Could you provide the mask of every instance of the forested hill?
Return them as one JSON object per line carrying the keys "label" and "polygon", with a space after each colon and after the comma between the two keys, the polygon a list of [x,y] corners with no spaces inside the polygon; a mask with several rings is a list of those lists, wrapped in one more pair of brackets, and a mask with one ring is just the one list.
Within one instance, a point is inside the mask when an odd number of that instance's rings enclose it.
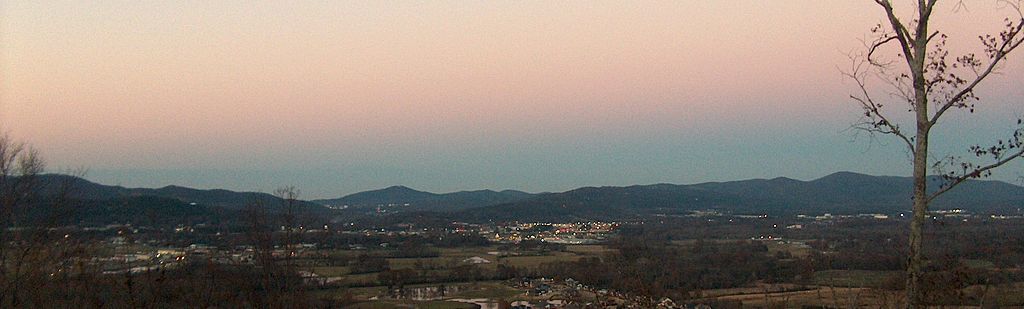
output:
{"label": "forested hill", "polygon": [[403,186],[394,186],[383,189],[361,192],[334,199],[317,200],[313,201],[324,205],[341,206],[347,206],[357,208],[371,208],[388,205],[397,206],[406,211],[414,210],[425,211],[452,211],[524,200],[536,196],[533,194],[512,190],[497,191],[489,190],[465,191],[441,194],[420,191]]}
{"label": "forested hill", "polygon": [[[689,185],[661,184],[618,187],[585,187],[563,192],[534,194],[510,190],[502,191],[482,190],[437,194],[399,186],[358,193],[339,198],[312,202],[299,201],[300,208],[330,218],[334,212],[354,220],[360,217],[381,215],[373,213],[380,207],[386,208],[385,216],[397,213],[432,213],[447,220],[486,221],[518,220],[523,221],[615,220],[650,216],[687,214],[695,210],[717,210],[725,213],[782,215],[831,213],[836,214],[879,213],[892,214],[909,210],[912,179],[905,177],[875,176],[846,172],[840,172],[810,181],[781,178],[702,183]],[[42,179],[49,191],[54,191],[59,183],[72,182],[76,198],[96,201],[140,197],[157,197],[202,206],[240,210],[256,201],[273,208],[284,203],[272,194],[221,190],[204,190],[175,186],[151,189],[101,185],[80,178],[62,175],[43,175]],[[969,181],[932,202],[932,209],[962,209],[977,213],[1020,214],[1024,203],[1024,187],[998,181]],[[332,211],[323,205],[350,206],[344,211]],[[941,179],[935,178],[931,181],[933,191],[941,183]]]}
{"label": "forested hill", "polygon": [[[667,214],[684,214],[694,210],[712,209],[729,213],[786,215],[831,213],[835,214],[884,213],[890,214],[910,210],[912,179],[907,177],[873,176],[847,172],[840,172],[810,181],[803,181],[786,178],[762,179],[682,185],[663,184],[620,187],[587,187],[559,193],[543,194],[530,199],[462,211],[458,216],[475,220],[507,220],[552,221],[602,219],[619,219]],[[1019,213],[1024,205],[1024,187],[997,181],[969,181],[935,200],[931,209],[951,209],[958,208],[978,213]],[[943,181],[936,177],[931,179],[933,191]]]}
{"label": "forested hill", "polygon": [[[282,199],[271,194],[258,192],[241,192],[219,189],[204,190],[172,185],[159,188],[128,188],[120,186],[103,185],[74,176],[55,174],[39,175],[39,181],[43,186],[45,195],[55,194],[66,185],[70,190],[70,197],[77,199],[99,201],[130,197],[156,197],[174,199],[185,203],[240,210],[254,203],[259,203],[272,209],[284,204]],[[325,209],[320,205],[305,201],[297,201],[297,206],[304,209],[319,210]]]}

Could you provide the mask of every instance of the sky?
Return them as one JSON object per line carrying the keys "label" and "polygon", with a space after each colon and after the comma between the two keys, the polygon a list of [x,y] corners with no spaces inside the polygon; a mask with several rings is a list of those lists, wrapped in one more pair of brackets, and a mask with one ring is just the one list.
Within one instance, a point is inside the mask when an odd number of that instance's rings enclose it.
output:
{"label": "sky", "polygon": [[[306,198],[327,198],[398,184],[435,192],[483,189],[515,189],[533,192],[562,191],[583,186],[680,183],[783,177],[810,180],[842,170],[883,175],[910,175],[909,155],[892,136],[869,136],[850,128],[861,112],[849,96],[857,89],[840,72],[850,67],[849,53],[862,51],[871,27],[883,21],[883,12],[871,1],[493,1],[476,2],[454,1],[7,1],[0,2],[0,129],[40,149],[53,172],[84,168],[88,179],[108,184],[136,187],[184,186],[267,192],[286,184],[298,187]],[[932,156],[965,154],[966,144],[988,142],[1014,128],[1015,117],[1024,115],[1024,59],[1017,54],[978,92],[983,100],[975,114],[953,113],[936,133]],[[978,0],[956,8],[951,0],[939,5],[931,27],[947,34],[954,52],[978,51],[977,34],[998,32],[1004,18],[1017,13],[996,2]],[[1024,172],[1019,164],[1005,167],[993,177],[1015,183]],[[884,94],[883,83],[870,85]]]}

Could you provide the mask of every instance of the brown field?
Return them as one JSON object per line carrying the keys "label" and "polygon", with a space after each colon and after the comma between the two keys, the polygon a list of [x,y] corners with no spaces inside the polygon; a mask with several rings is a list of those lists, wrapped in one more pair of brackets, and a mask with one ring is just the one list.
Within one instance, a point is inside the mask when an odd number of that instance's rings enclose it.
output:
{"label": "brown field", "polygon": [[566,245],[566,251],[582,255],[594,255],[598,256],[602,255],[606,253],[615,251],[614,249],[610,249],[603,245]]}
{"label": "brown field", "polygon": [[810,287],[794,284],[763,284],[755,287],[745,287],[707,290],[701,291],[701,296],[705,298],[712,298],[726,296],[731,296],[753,294],[776,293],[781,292],[795,291],[812,289],[817,287]]}
{"label": "brown field", "polygon": [[739,300],[746,306],[794,308],[798,308],[805,305],[820,306],[827,306],[839,308],[896,308],[900,305],[899,301],[900,295],[896,292],[886,291],[863,288],[837,288],[820,287],[810,290],[786,292],[732,295],[716,297],[716,299],[727,300]]}
{"label": "brown field", "polygon": [[[836,308],[901,308],[905,305],[902,301],[903,291],[897,291],[873,288],[853,287],[804,286],[784,284],[777,284],[752,287],[702,291],[704,299],[731,300],[741,301],[744,306],[757,307],[792,308],[799,308],[806,305],[811,306],[824,306]],[[972,286],[963,290],[963,294],[969,296],[973,299],[980,299],[979,295],[985,295],[984,299],[985,307],[993,306],[999,308],[1024,308],[1024,283],[1008,284],[985,287],[981,286]],[[942,305],[941,308],[979,308],[975,306]]]}
{"label": "brown field", "polygon": [[[466,265],[462,261],[467,258],[474,257],[480,257],[490,261],[492,263],[474,264],[484,271],[495,271],[499,264],[509,265],[521,268],[535,268],[545,263],[564,262],[576,261],[585,256],[600,256],[611,250],[601,245],[568,245],[565,252],[520,252],[524,255],[499,256],[488,254],[500,250],[495,246],[468,248],[438,248],[442,256],[423,258],[388,258],[387,260],[391,269],[414,269],[418,262],[433,269],[428,271],[443,276],[454,265]],[[343,277],[341,283],[345,285],[354,285],[359,286],[376,284],[378,273],[350,274],[348,266],[311,266],[306,269],[324,277]],[[351,259],[361,254],[387,255],[390,251],[334,250],[328,254],[333,257],[343,257]]]}
{"label": "brown field", "polygon": [[546,263],[559,262],[571,262],[579,260],[581,256],[573,254],[560,253],[560,254],[540,256],[511,256],[502,258],[501,262],[517,267],[534,268]]}
{"label": "brown field", "polygon": [[887,284],[891,284],[893,280],[897,280],[904,273],[900,271],[879,271],[857,270],[829,270],[815,272],[812,279],[815,284],[825,286],[850,287],[884,288]]}
{"label": "brown field", "polygon": [[810,254],[814,249],[802,247],[796,244],[791,243],[794,242],[802,242],[798,240],[788,240],[786,241],[762,241],[768,247],[769,253],[774,254],[781,251],[790,253],[795,257],[804,257]]}
{"label": "brown field", "polygon": [[349,273],[349,268],[346,266],[320,266],[318,267],[311,267],[310,271],[324,277],[333,277],[345,275]]}
{"label": "brown field", "polygon": [[400,300],[383,300],[379,301],[368,301],[347,306],[344,308],[363,309],[380,309],[403,308],[434,309],[466,309],[477,308],[473,304],[449,301],[422,301]]}

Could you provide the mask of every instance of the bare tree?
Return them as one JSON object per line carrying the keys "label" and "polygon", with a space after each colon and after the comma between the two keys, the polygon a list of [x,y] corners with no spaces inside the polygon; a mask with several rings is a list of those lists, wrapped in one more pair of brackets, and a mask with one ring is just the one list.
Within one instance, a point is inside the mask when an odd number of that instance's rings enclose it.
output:
{"label": "bare tree", "polygon": [[[256,197],[247,208],[246,213],[250,226],[247,234],[253,250],[253,258],[258,276],[258,290],[263,291],[260,299],[254,300],[270,307],[305,307],[306,297],[302,279],[299,275],[295,263],[300,229],[296,227],[297,217],[301,211],[298,191],[295,187],[284,187],[275,191],[275,195],[280,201],[280,207],[270,207],[265,200]],[[275,226],[280,226],[280,237],[275,237]]]}
{"label": "bare tree", "polygon": [[56,290],[66,290],[73,268],[70,262],[73,257],[80,255],[83,248],[74,239],[57,228],[70,210],[69,205],[72,177],[65,177],[60,182],[44,181],[42,173],[45,165],[38,151],[24,143],[16,141],[3,133],[0,137],[0,307],[40,306],[44,304],[59,304],[61,300],[49,295]]}
{"label": "bare tree", "polygon": [[[1008,55],[1024,42],[1021,33],[1024,21],[1018,2],[999,1],[1016,12],[1016,16],[1005,20],[1004,29],[998,35],[981,35],[982,54],[966,53],[952,58],[946,47],[947,35],[930,29],[930,22],[937,0],[916,0],[914,15],[906,19],[900,17],[890,0],[872,0],[885,11],[886,23],[878,25],[871,30],[873,40],[865,43],[866,51],[852,55],[852,67],[844,74],[855,82],[860,89],[850,97],[863,108],[863,117],[856,127],[870,133],[896,136],[907,148],[912,155],[913,173],[913,214],[910,226],[909,254],[907,267],[906,290],[909,307],[922,309],[925,302],[922,289],[923,245],[923,228],[930,203],[936,198],[968,180],[990,176],[992,170],[1024,155],[1022,119],[1017,119],[1017,127],[1006,138],[997,140],[990,146],[970,145],[966,156],[950,156],[929,159],[929,140],[932,130],[949,112],[958,110],[973,113],[980,98],[975,93],[977,86],[996,73]],[[900,125],[899,117],[888,111],[890,99],[910,105],[905,109],[913,115],[913,126]],[[879,96],[869,89],[868,80],[876,76],[890,88],[888,95]],[[936,189],[929,190],[928,181],[929,167],[944,180]],[[880,55],[889,48],[895,49],[896,60],[886,59]]]}
{"label": "bare tree", "polygon": [[282,200],[282,222],[284,229],[284,242],[283,246],[285,263],[290,267],[292,266],[294,257],[296,257],[298,248],[297,232],[301,233],[300,226],[297,226],[298,204],[299,191],[293,186],[287,186],[276,189],[274,195]]}

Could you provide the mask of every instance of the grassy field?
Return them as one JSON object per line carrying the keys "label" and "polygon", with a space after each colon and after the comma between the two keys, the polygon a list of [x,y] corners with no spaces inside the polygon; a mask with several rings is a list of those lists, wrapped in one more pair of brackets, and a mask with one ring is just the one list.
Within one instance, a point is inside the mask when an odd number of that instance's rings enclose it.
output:
{"label": "grassy field", "polygon": [[[790,284],[777,284],[751,287],[705,291],[702,297],[742,302],[746,306],[798,307],[805,305],[850,307],[898,307],[902,292],[883,290],[886,286],[896,282],[903,273],[898,271],[829,270],[814,273],[809,286]],[[391,269],[413,269],[419,263],[436,269],[428,271],[439,277],[444,277],[450,266],[467,265],[461,260],[476,256],[493,262],[475,265],[485,271],[494,271],[499,264],[510,265],[521,268],[535,268],[546,263],[567,262],[576,261],[585,257],[600,257],[613,250],[601,245],[570,245],[562,252],[521,252],[517,255],[496,256],[488,253],[499,250],[494,246],[469,248],[439,248],[440,257],[426,258],[387,258]],[[321,297],[341,297],[348,295],[365,301],[346,308],[472,308],[471,304],[447,301],[367,300],[371,297],[381,295],[385,292],[383,287],[376,286],[378,273],[350,274],[347,266],[318,266],[310,269],[323,276],[342,276],[344,284],[371,286],[367,287],[314,291]],[[508,286],[501,282],[484,282],[443,283],[448,286],[458,286],[459,290],[449,297],[467,299],[500,299],[513,300],[530,298],[523,291]],[[1024,284],[983,287],[977,286],[963,290],[968,295],[986,295],[986,303],[1002,306],[1024,306]],[[771,252],[785,251],[797,256],[807,254],[808,249],[785,243],[765,241]],[[969,267],[990,268],[992,263],[982,260],[964,260]],[[354,256],[365,252],[337,252],[333,254]],[[389,251],[374,251],[369,254],[387,255]],[[411,286],[433,286],[438,284],[419,284]]]}
{"label": "grassy field", "polygon": [[[495,246],[468,248],[443,248],[439,249],[441,256],[424,258],[388,258],[390,269],[414,269],[417,263],[434,267],[446,268],[452,265],[463,265],[463,260],[473,257],[480,257],[491,261],[491,263],[475,264],[486,271],[494,271],[499,263],[524,268],[533,268],[545,263],[575,261],[585,256],[593,256],[598,257],[610,251],[605,246],[597,245],[573,245],[567,247],[566,252],[523,252],[522,255],[500,256],[488,254],[499,250]],[[311,268],[314,272],[323,276],[340,276],[348,274],[348,268],[343,266],[323,266]],[[345,253],[332,253],[339,256]],[[387,254],[387,252],[379,252],[378,254]]]}
{"label": "grassy field", "polygon": [[501,262],[517,267],[534,268],[546,263],[559,262],[571,262],[579,260],[582,256],[571,254],[559,254],[555,255],[535,256],[515,256],[505,257],[501,259]]}
{"label": "grassy field", "polygon": [[[417,262],[419,262],[425,265],[432,265],[444,267],[452,263],[453,262],[457,264],[462,263],[460,262],[466,258],[450,256],[440,256],[442,257],[424,258],[388,258],[389,267],[392,269],[414,269]],[[493,258],[482,256],[484,259],[493,260]]]}
{"label": "grassy field", "polygon": [[993,263],[989,261],[977,259],[963,259],[962,261],[967,267],[974,268],[981,268],[988,269],[993,268],[995,267],[994,263]]}
{"label": "grassy field", "polygon": [[893,277],[903,276],[903,272],[899,271],[879,271],[857,270],[828,270],[814,273],[812,280],[815,284],[825,286],[848,287],[860,287],[883,288],[887,283],[892,282]]}
{"label": "grassy field", "polygon": [[1024,283],[1007,284],[986,286],[970,286],[964,290],[967,295],[985,295],[984,300],[986,304],[998,307],[1017,306],[1024,306]]}
{"label": "grassy field", "polygon": [[445,301],[418,301],[396,300],[388,300],[386,301],[371,301],[359,303],[345,307],[343,308],[364,309],[381,309],[404,308],[429,309],[467,309],[476,308],[476,306],[472,304],[459,302]]}
{"label": "grassy field", "polygon": [[307,269],[320,276],[327,277],[342,277],[342,284],[360,286],[373,285],[377,283],[379,273],[373,273],[349,274],[349,268],[345,266],[319,266]]}
{"label": "grassy field", "polygon": [[777,252],[786,252],[790,253],[793,257],[804,257],[810,254],[814,249],[800,246],[795,244],[777,241],[765,241],[763,242],[767,247],[770,254],[774,254]]}
{"label": "grassy field", "polygon": [[334,277],[349,274],[349,268],[346,266],[321,266],[319,267],[312,267],[311,271],[321,276],[328,277]]}
{"label": "grassy field", "polygon": [[[427,268],[431,276],[444,277],[455,266],[467,265],[463,260],[472,257],[481,257],[492,262],[473,265],[486,273],[496,271],[498,265],[508,265],[520,268],[535,268],[546,263],[571,262],[588,256],[599,257],[610,251],[607,247],[600,245],[568,245],[565,251],[557,252],[541,252],[529,251],[517,252],[522,255],[509,255],[501,256],[489,254],[500,250],[495,246],[464,248],[437,248],[442,256],[423,258],[387,258],[390,269],[417,269],[417,264]],[[374,286],[378,284],[378,273],[350,274],[350,268],[346,266],[312,266],[307,269],[323,277],[342,277],[340,284],[347,286]],[[500,284],[492,284],[474,288],[458,293],[461,298],[502,298],[517,295],[522,292],[504,286]],[[337,250],[330,253],[330,256],[352,258],[361,254],[389,255],[390,251],[379,250],[373,251],[359,251]],[[350,292],[355,291],[364,298],[382,293],[377,290],[358,290],[350,289]],[[391,305],[404,306],[404,304],[380,303],[381,306]],[[319,292],[329,294],[332,292]]]}
{"label": "grassy field", "polygon": [[599,256],[616,250],[610,249],[603,245],[566,245],[566,251],[581,255],[586,255]]}
{"label": "grassy field", "polygon": [[742,302],[744,306],[761,307],[796,308],[807,305],[814,306],[826,306],[840,308],[897,308],[899,295],[895,292],[884,291],[862,288],[847,288],[843,287],[831,288],[822,287],[816,289],[801,291],[734,295],[718,297],[717,299],[726,300],[737,300]]}
{"label": "grassy field", "polygon": [[[464,298],[468,299],[477,298],[506,298],[516,296],[524,292],[508,286],[501,281],[479,281],[477,282],[457,282],[418,284],[407,285],[406,288],[431,287],[442,284],[450,288],[454,287],[458,289],[452,298]],[[385,287],[379,286],[367,287],[337,288],[333,289],[316,290],[315,293],[325,296],[340,296],[346,292],[353,295],[360,296],[373,296],[385,292]]]}
{"label": "grassy field", "polygon": [[349,250],[333,249],[326,252],[330,259],[352,259],[357,257],[362,254],[373,254],[375,251],[359,250]]}
{"label": "grassy field", "polygon": [[[786,292],[755,293],[719,296],[715,299],[732,300],[740,300],[745,306],[758,307],[763,307],[767,304],[773,307],[783,307],[790,308],[808,305],[813,306],[825,306],[841,308],[902,308],[903,291],[899,291],[868,288],[842,287],[832,287],[820,286],[809,290]],[[963,290],[964,294],[970,296],[967,304],[961,305],[960,301],[966,300],[953,297],[948,304],[934,304],[937,306],[947,308],[977,308],[977,299],[981,299],[980,295],[984,295],[985,308],[1019,308],[1024,305],[1024,283],[1009,284],[988,286],[972,286]],[[867,276],[871,275],[857,274]]]}
{"label": "grassy field", "polygon": [[354,285],[370,285],[377,284],[378,280],[379,273],[366,273],[362,274],[352,274],[344,276],[344,281]]}
{"label": "grassy field", "polygon": [[514,289],[503,284],[495,282],[489,282],[487,283],[479,283],[466,287],[466,289],[456,293],[456,298],[473,299],[483,298],[492,299],[508,299],[524,293],[522,291]]}
{"label": "grassy field", "polygon": [[785,284],[762,284],[757,286],[732,288],[714,289],[701,291],[702,297],[708,298],[712,298],[724,296],[732,296],[750,294],[756,294],[773,293],[797,291],[810,289],[801,285],[783,283]]}
{"label": "grassy field", "polygon": [[488,257],[494,257],[488,253],[498,251],[497,246],[486,246],[484,247],[458,248],[441,248],[440,250],[442,258],[459,258],[463,259],[468,258],[473,256],[477,256],[489,259],[492,259]]}

